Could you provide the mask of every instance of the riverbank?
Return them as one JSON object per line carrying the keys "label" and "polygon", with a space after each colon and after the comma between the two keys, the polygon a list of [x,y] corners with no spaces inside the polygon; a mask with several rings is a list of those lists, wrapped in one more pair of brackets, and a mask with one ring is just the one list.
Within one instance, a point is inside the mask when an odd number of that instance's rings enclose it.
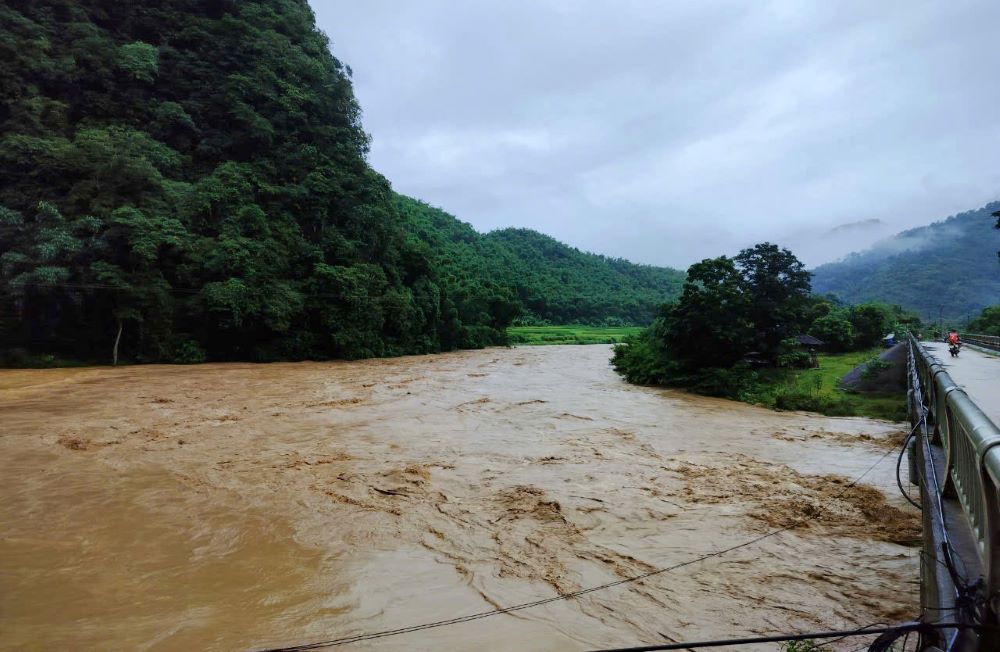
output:
{"label": "riverbank", "polygon": [[[743,362],[729,368],[702,368],[686,371],[661,359],[660,354],[652,349],[646,339],[639,337],[614,347],[611,364],[628,381],[639,385],[670,387],[700,395],[720,397],[781,411],[805,411],[831,416],[856,416],[899,422],[906,421],[905,362],[880,360],[873,379],[861,385],[876,387],[879,391],[859,391],[842,383],[846,377],[861,376],[859,365],[867,369],[868,363],[880,353],[878,349],[840,354],[818,354],[816,368],[774,367],[755,367]],[[897,387],[899,391],[881,391]]]}
{"label": "riverbank", "polygon": [[[541,346],[350,362],[206,365],[0,371],[0,472],[5,478],[0,504],[0,610],[4,616],[4,646],[59,648],[247,649],[288,645],[417,624],[550,597],[682,563],[803,519],[802,525],[731,553],[639,581],[508,615],[378,640],[378,649],[578,650],[662,641],[840,628],[906,619],[917,613],[917,514],[894,493],[892,449],[901,432],[891,423],[775,412],[734,402],[628,385],[610,369],[608,346]],[[845,483],[867,473],[858,491],[844,491]]]}
{"label": "riverbank", "polygon": [[523,344],[527,345],[586,344],[613,344],[621,342],[627,338],[636,335],[642,331],[643,327],[606,327],[568,325],[564,326],[535,326],[511,327],[507,329],[508,341],[513,345]]}
{"label": "riverbank", "polygon": [[838,354],[821,354],[817,356],[818,367],[813,369],[767,370],[761,372],[757,386],[746,395],[747,402],[777,409],[811,411],[830,416],[860,416],[899,422],[907,420],[905,392],[892,392],[854,391],[842,387],[842,380],[854,371],[882,352],[878,348],[873,350]]}
{"label": "riverbank", "polygon": [[[562,325],[558,326],[530,326],[508,327],[506,331],[509,345],[552,345],[615,344],[641,332],[644,328],[635,326],[612,327],[576,325]],[[24,351],[17,354],[6,357],[0,356],[0,369],[36,369],[67,368],[110,365],[110,352],[106,361],[100,360],[84,361],[60,357],[50,354],[29,354]],[[136,363],[124,361],[123,366]]]}

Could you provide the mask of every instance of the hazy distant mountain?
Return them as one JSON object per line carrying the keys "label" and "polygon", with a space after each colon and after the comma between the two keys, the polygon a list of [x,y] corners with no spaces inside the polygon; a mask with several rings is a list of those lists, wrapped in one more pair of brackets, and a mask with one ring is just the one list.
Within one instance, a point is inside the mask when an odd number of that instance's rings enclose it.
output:
{"label": "hazy distant mountain", "polygon": [[996,255],[1000,247],[1000,232],[994,228],[996,221],[990,214],[1000,208],[1000,202],[993,202],[980,209],[959,214],[929,225],[908,230],[879,242],[864,252],[851,254],[840,261],[819,266],[814,271],[813,290],[818,293],[832,293],[848,302],[881,300],[917,310],[928,319],[946,318],[957,322],[977,313],[985,306],[1000,303],[1000,264]]}
{"label": "hazy distant mountain", "polygon": [[847,233],[851,233],[868,232],[882,228],[886,225],[882,220],[875,218],[846,223],[828,230],[827,234],[833,234],[837,235]]}
{"label": "hazy distant mountain", "polygon": [[780,244],[789,248],[810,267],[838,260],[842,257],[865,248],[893,235],[901,226],[894,226],[881,219],[871,218],[830,225],[803,226],[781,238]]}

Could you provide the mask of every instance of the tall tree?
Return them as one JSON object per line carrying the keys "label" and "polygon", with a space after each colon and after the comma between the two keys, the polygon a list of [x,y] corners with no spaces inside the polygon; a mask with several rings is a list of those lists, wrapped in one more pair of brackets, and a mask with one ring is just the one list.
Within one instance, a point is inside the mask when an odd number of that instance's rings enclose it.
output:
{"label": "tall tree", "polygon": [[751,319],[751,308],[744,287],[742,275],[732,259],[724,256],[705,260],[691,266],[679,301],[665,312],[664,345],[670,356],[687,368],[710,367],[729,367],[742,358],[753,346],[755,327]]}
{"label": "tall tree", "polygon": [[[613,363],[629,380],[670,384],[702,383],[713,371],[729,370],[753,351],[776,362],[781,341],[789,335],[805,329],[807,320],[823,309],[809,295],[809,276],[802,264],[790,251],[769,243],[763,243],[741,251],[735,258],[721,257],[701,261],[691,266],[679,300],[674,304],[665,306],[661,317],[636,340],[616,349]],[[710,379],[711,392],[718,392],[721,380]]]}
{"label": "tall tree", "polygon": [[811,287],[810,274],[792,252],[771,243],[763,243],[742,251],[735,257],[734,262],[740,276],[742,289],[749,307],[748,318],[754,324],[756,346],[763,353],[772,357],[776,356],[781,341],[802,331],[806,325],[805,319]]}

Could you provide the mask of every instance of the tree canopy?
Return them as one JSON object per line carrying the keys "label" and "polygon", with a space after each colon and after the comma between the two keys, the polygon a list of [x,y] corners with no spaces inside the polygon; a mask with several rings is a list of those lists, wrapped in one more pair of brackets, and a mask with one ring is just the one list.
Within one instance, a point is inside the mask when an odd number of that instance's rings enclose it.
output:
{"label": "tree canopy", "polygon": [[450,214],[414,199],[397,194],[396,203],[409,234],[424,243],[442,280],[464,296],[492,296],[504,301],[516,301],[522,306],[517,322],[527,325],[545,324],[646,325],[652,321],[661,305],[679,295],[685,274],[673,269],[635,264],[628,261],[582,252],[532,230],[508,228],[482,235]]}
{"label": "tree canopy", "polygon": [[144,3],[46,1],[7,3],[0,11],[3,59],[0,157],[4,300],[18,315],[6,332],[17,344],[85,358],[109,346],[112,335],[124,326],[123,345],[133,358],[150,360],[356,356],[432,350],[448,345],[447,302],[423,258],[406,242],[388,183],[366,165],[367,140],[346,68],[331,55],[306,3],[294,0],[201,3],[185,0]]}
{"label": "tree canopy", "polygon": [[707,393],[734,397],[755,382],[754,366],[778,367],[808,362],[808,355],[799,344],[799,335],[812,334],[831,352],[866,349],[877,346],[886,333],[896,329],[901,321],[917,326],[919,321],[900,307],[876,303],[845,306],[834,297],[810,294],[810,274],[790,251],[768,242],[741,251],[737,256],[707,259],[691,265],[678,302],[664,306],[658,319],[638,337],[616,348],[612,364],[631,382],[682,386]]}
{"label": "tree canopy", "polygon": [[1000,335],[1000,305],[994,305],[986,308],[974,319],[968,324],[967,331],[971,333],[994,335]]}
{"label": "tree canopy", "polygon": [[660,318],[637,341],[616,349],[615,366],[629,378],[637,382],[667,384],[685,383],[702,370],[731,368],[752,352],[764,359],[774,361],[780,356],[782,340],[801,331],[806,325],[810,295],[809,273],[791,252],[770,243],[763,243],[742,251],[733,258],[724,256],[700,261],[689,268],[680,298],[676,303],[664,307]]}

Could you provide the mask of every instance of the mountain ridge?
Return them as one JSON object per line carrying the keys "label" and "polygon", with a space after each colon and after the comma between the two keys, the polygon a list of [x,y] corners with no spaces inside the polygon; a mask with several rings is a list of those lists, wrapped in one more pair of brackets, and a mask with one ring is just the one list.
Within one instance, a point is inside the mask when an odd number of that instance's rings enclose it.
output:
{"label": "mountain ridge", "polygon": [[508,227],[481,233],[469,224],[439,208],[417,199],[396,194],[396,207],[403,214],[408,233],[430,247],[437,264],[446,278],[494,282],[512,289],[513,295],[526,309],[521,321],[563,323],[645,324],[651,322],[661,304],[678,297],[686,274],[673,268],[645,265],[581,250],[533,229]]}

